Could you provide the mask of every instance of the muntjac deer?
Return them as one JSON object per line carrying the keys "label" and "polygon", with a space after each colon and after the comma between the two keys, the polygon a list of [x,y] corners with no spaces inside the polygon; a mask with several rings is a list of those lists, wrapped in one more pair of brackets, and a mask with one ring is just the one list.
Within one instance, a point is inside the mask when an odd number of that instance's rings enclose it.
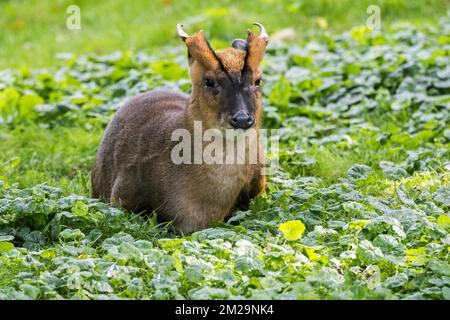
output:
{"label": "muntjac deer", "polygon": [[[192,92],[190,96],[177,92],[165,90],[157,90],[141,94],[131,100],[116,113],[108,126],[98,151],[92,174],[93,196],[135,212],[156,212],[160,221],[174,221],[174,225],[186,233],[208,227],[212,221],[222,221],[236,210],[248,208],[249,201],[265,189],[265,178],[262,172],[263,164],[263,152],[258,137],[262,114],[261,77],[260,64],[268,42],[268,36],[262,24],[255,23],[260,29],[259,35],[249,31],[247,40],[235,39],[230,48],[214,51],[201,31],[190,36],[184,32],[181,25],[177,26],[178,34],[187,46],[190,78],[192,82]],[[256,147],[259,160],[255,163],[180,163],[173,162],[173,150],[176,144],[172,138],[173,131],[183,129],[193,134],[196,121],[201,123],[203,133],[208,129],[242,131],[256,130],[257,134],[248,144],[247,148]]]}

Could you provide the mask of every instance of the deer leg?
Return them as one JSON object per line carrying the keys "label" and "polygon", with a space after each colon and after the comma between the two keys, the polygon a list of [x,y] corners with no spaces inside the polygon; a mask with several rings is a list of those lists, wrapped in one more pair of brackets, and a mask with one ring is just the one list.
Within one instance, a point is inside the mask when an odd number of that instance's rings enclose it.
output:
{"label": "deer leg", "polygon": [[251,200],[257,196],[265,189],[266,181],[265,176],[257,174],[251,181],[249,185],[243,188],[237,199],[236,206],[235,210],[239,210],[244,211],[249,209],[249,205]]}
{"label": "deer leg", "polygon": [[131,211],[135,211],[140,209],[141,202],[138,196],[138,192],[135,188],[135,184],[131,180],[130,178],[126,178],[122,175],[118,175],[113,184],[110,201],[113,205],[121,207]]}

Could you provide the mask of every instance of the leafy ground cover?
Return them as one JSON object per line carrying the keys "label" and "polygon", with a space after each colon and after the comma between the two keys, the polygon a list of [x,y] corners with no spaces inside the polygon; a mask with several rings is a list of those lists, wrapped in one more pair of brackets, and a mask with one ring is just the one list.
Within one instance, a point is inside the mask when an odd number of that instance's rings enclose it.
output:
{"label": "leafy ground cover", "polygon": [[297,299],[450,299],[450,19],[447,15],[441,19],[438,27],[423,29],[408,27],[389,33],[373,32],[362,26],[340,35],[327,35],[305,46],[271,45],[266,56],[264,86],[265,128],[280,128],[280,168],[269,180],[267,192],[252,203],[251,210],[237,213],[228,221],[189,235],[181,235],[169,225],[158,225],[155,218],[145,219],[89,198],[89,171],[103,129],[110,117],[127,98],[156,87],[166,87],[189,91],[184,50],[172,49],[158,56],[120,52],[105,56],[62,55],[58,70],[30,70],[26,68],[0,71],[0,295],[1,299],[29,298],[34,299],[86,298],[99,299],[186,299],[236,298]]}

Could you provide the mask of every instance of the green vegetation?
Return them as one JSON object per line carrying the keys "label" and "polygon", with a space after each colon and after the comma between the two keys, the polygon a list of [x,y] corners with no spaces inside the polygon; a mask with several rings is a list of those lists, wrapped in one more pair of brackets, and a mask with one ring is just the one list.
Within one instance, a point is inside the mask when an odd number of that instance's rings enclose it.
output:
{"label": "green vegetation", "polygon": [[[229,221],[189,235],[179,234],[170,224],[158,225],[154,216],[146,219],[90,198],[90,170],[101,135],[112,114],[131,96],[158,87],[189,91],[184,48],[170,48],[152,55],[129,51],[103,55],[62,54],[53,69],[37,70],[26,67],[0,71],[0,299],[73,299],[78,298],[101,299],[239,298],[294,299],[450,299],[450,15],[437,19],[430,13],[434,27],[404,26],[385,33],[374,32],[360,26],[338,35],[322,34],[306,45],[272,44],[264,61],[264,128],[280,128],[280,169],[268,178],[268,191],[252,203],[251,210],[234,214]],[[5,2],[1,6],[16,6],[16,2]],[[46,52],[50,54],[54,48],[50,43]],[[56,1],[55,8],[66,3]],[[168,21],[177,17],[167,14]]]}
{"label": "green vegetation", "polygon": [[[352,26],[364,24],[369,16],[366,11],[369,5],[378,5],[381,9],[383,28],[388,29],[393,25],[409,22],[417,24],[434,24],[438,18],[450,8],[447,0],[318,0],[314,1],[298,0],[246,0],[234,1],[228,0],[217,2],[212,6],[210,1],[192,0],[188,1],[160,0],[153,1],[141,0],[128,1],[124,0],[97,1],[85,0],[35,0],[21,1],[0,1],[1,18],[0,23],[0,67],[13,67],[30,66],[47,67],[55,64],[55,55],[61,52],[107,54],[116,50],[147,50],[153,52],[166,44],[179,45],[179,40],[175,31],[175,25],[181,22],[186,24],[186,31],[204,29],[214,45],[227,45],[235,38],[244,37],[247,28],[256,20],[260,20],[272,35],[277,31],[287,28],[293,28],[296,32],[293,41],[313,37],[324,29],[341,32],[347,30]],[[81,10],[81,30],[70,30],[66,29],[67,8],[75,3]]]}

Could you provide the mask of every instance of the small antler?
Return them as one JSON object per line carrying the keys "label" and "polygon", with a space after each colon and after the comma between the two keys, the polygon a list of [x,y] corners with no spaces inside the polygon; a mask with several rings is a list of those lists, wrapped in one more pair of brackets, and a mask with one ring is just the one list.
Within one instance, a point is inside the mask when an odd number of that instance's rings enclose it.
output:
{"label": "small antler", "polygon": [[259,37],[265,40],[268,40],[268,35],[263,25],[258,22],[255,22],[254,25],[258,26],[260,30],[260,32]]}
{"label": "small antler", "polygon": [[180,36],[183,41],[187,40],[186,39],[190,37],[183,29],[183,25],[181,24],[177,24],[177,32],[179,36]]}
{"label": "small antler", "polygon": [[265,49],[268,43],[268,35],[263,25],[258,22],[253,23],[259,27],[260,31],[259,36],[249,30],[248,31],[247,43],[248,45],[247,49],[246,66],[252,70],[256,70],[262,59],[264,55]]}

